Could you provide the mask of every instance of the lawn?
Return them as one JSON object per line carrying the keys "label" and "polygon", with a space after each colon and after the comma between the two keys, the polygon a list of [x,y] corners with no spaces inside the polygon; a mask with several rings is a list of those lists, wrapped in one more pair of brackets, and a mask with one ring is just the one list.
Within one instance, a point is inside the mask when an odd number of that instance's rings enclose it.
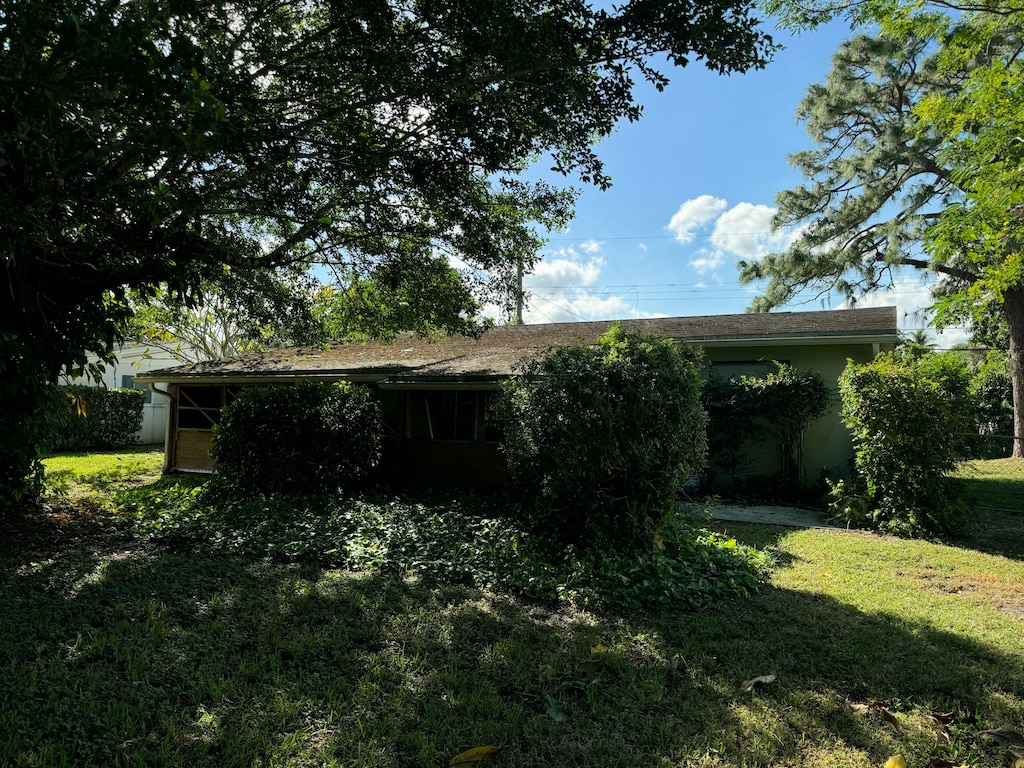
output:
{"label": "lawn", "polygon": [[76,499],[89,498],[95,495],[108,493],[115,490],[158,481],[163,465],[163,450],[155,450],[150,446],[141,446],[135,450],[123,452],[95,453],[73,453],[52,457],[45,460],[47,489],[51,496],[69,496]]}
{"label": "lawn", "polygon": [[[93,496],[101,485],[83,470],[60,504],[4,537],[0,575],[0,765],[443,766],[472,746],[502,747],[489,766],[518,766],[882,766],[890,755],[903,754],[909,768],[1013,766],[1012,737],[993,728],[1024,733],[1024,551],[997,531],[952,545],[841,531],[724,524],[721,530],[772,553],[776,564],[769,582],[753,595],[697,612],[600,612],[380,571],[354,572],[264,556],[169,548],[135,536]],[[766,674],[775,680],[745,690],[744,682]],[[1015,523],[1016,517],[992,517],[989,526]]]}
{"label": "lawn", "polygon": [[957,476],[964,481],[966,495],[975,505],[986,508],[1018,511],[1024,513],[1024,459],[1006,458],[1005,459],[981,460],[965,462],[958,470]]}

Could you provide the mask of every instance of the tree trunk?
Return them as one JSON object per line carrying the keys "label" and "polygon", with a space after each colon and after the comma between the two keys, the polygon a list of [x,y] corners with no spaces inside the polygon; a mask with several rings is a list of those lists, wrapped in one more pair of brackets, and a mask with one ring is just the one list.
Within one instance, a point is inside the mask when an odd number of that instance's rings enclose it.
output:
{"label": "tree trunk", "polygon": [[1014,288],[1004,293],[1003,308],[1008,327],[1010,362],[1010,371],[1013,399],[1014,442],[1012,456],[1016,458],[1024,458],[1024,288]]}

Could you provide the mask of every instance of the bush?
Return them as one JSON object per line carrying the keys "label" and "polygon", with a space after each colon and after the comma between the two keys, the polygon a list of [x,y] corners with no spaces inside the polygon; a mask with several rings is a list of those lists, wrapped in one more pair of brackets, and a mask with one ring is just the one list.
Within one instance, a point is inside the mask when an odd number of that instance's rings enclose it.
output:
{"label": "bush", "polygon": [[544,358],[522,364],[519,376],[505,382],[502,408],[506,419],[504,448],[514,488],[527,504],[534,524],[563,542],[578,544],[611,543],[622,550],[649,542],[687,479],[702,468],[706,452],[705,415],[700,403],[699,351],[668,340],[628,333],[615,324],[596,347],[580,345],[551,350]]}
{"label": "bush", "polygon": [[983,439],[977,455],[981,458],[1004,458],[1012,455],[1013,443],[1012,437],[1014,433],[1012,389],[1009,355],[1007,352],[993,350],[988,353],[984,362],[980,365],[971,385],[971,392],[977,407],[977,430],[980,436],[993,436],[993,439]]}
{"label": "bush", "polygon": [[969,520],[969,508],[957,499],[955,481],[947,477],[970,452],[975,415],[970,392],[970,372],[963,358],[953,354],[930,354],[917,359],[897,353],[883,354],[870,364],[849,364],[840,379],[843,416],[854,435],[856,476],[850,481],[842,481],[833,486],[834,508],[850,522],[863,524],[901,535],[953,532]]}
{"label": "bush", "polygon": [[711,378],[704,387],[703,401],[708,417],[709,467],[729,477],[734,487],[741,484],[755,446],[762,451],[769,437],[774,436],[779,447],[780,467],[775,480],[784,495],[792,495],[805,485],[803,440],[808,427],[827,412],[833,395],[821,375],[811,371],[799,371],[784,363],[773,361],[776,371],[764,377],[741,376],[737,379]]}
{"label": "bush", "polygon": [[137,442],[137,434],[142,425],[145,393],[135,389],[112,389],[83,385],[64,385],[53,388],[48,394],[47,421],[51,447],[56,449],[73,450],[99,449],[109,450],[127,447]]}
{"label": "bush", "polygon": [[302,492],[356,487],[365,482],[380,460],[383,425],[379,405],[368,388],[346,383],[299,382],[293,385],[254,386],[241,389],[237,397],[224,410],[220,424],[215,427],[211,453],[222,476],[237,489],[247,493]]}

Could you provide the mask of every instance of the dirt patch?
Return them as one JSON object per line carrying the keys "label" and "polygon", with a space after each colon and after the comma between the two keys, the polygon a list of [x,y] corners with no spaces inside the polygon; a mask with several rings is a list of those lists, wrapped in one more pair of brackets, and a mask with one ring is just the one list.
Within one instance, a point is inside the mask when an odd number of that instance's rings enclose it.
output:
{"label": "dirt patch", "polygon": [[710,506],[711,518],[726,521],[773,525],[797,528],[835,528],[837,527],[822,520],[822,515],[820,510],[795,507],[773,506],[747,506],[722,504]]}
{"label": "dirt patch", "polygon": [[29,507],[4,517],[0,522],[0,554],[11,556],[16,559],[40,559],[78,548],[100,551],[137,550],[147,544],[126,537],[118,527],[108,511],[93,501],[86,499],[62,500],[52,504]]}
{"label": "dirt patch", "polygon": [[997,608],[1000,612],[1021,620],[1024,620],[1024,599],[1015,602],[998,605]]}
{"label": "dirt patch", "polygon": [[953,596],[960,596],[975,604],[992,608],[1000,612],[1024,620],[1024,599],[1021,595],[1022,586],[1021,582],[985,573],[968,572],[964,573],[941,571],[927,567],[922,571],[918,571],[898,574],[916,580],[923,591]]}

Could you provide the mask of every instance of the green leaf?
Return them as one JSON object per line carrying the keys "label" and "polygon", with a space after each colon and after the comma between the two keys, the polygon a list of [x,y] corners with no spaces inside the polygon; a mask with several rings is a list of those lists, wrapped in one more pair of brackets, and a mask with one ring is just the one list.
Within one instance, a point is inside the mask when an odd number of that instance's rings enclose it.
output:
{"label": "green leaf", "polygon": [[550,694],[544,696],[545,713],[554,721],[560,723],[567,721],[568,717],[559,704]]}

